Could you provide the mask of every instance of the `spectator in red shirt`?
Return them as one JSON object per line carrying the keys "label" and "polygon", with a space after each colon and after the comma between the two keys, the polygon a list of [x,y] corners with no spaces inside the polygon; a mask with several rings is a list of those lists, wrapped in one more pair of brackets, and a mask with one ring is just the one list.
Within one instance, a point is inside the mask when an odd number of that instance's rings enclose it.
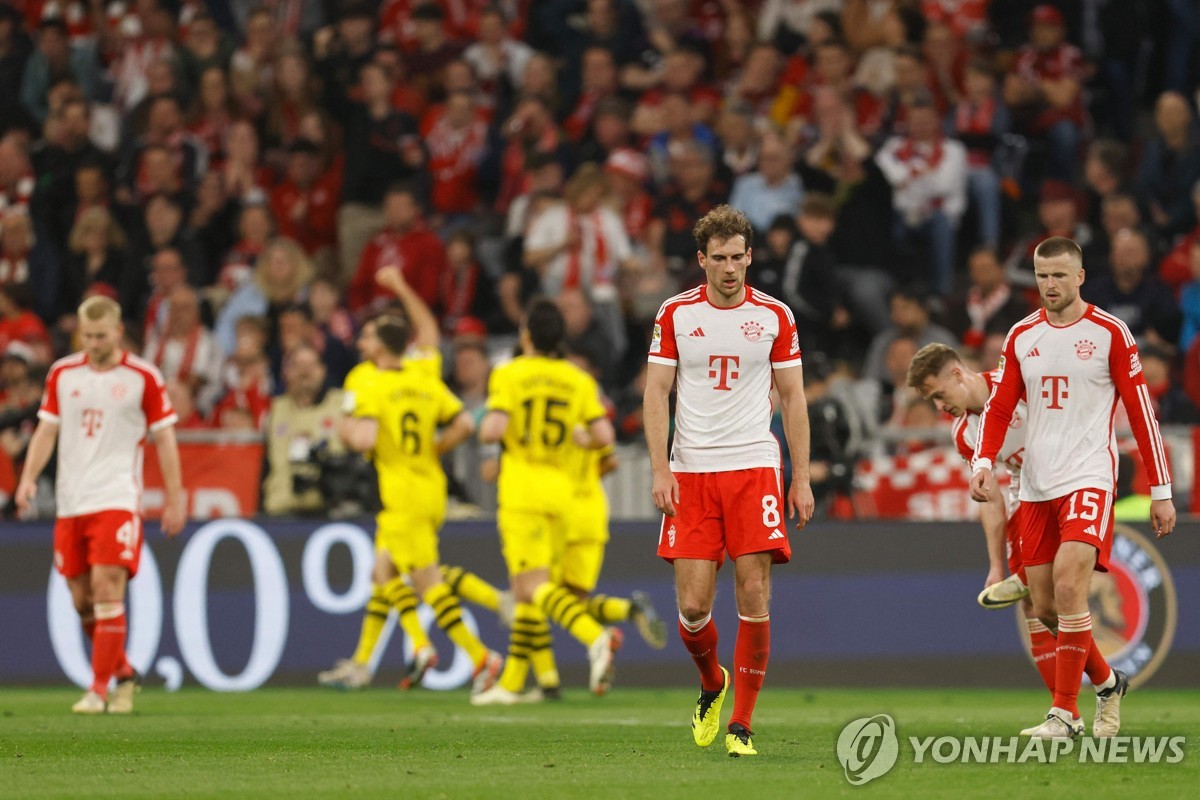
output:
{"label": "spectator in red shirt", "polygon": [[[1178,292],[1185,283],[1193,280],[1192,256],[1191,251],[1193,245],[1200,241],[1200,224],[1179,239],[1173,248],[1159,264],[1159,277]],[[1197,218],[1200,219],[1200,181],[1192,187],[1191,197]]]}
{"label": "spectator in red shirt", "polygon": [[479,166],[486,154],[488,142],[488,125],[471,92],[459,90],[450,94],[440,112],[431,118],[427,128],[422,132],[427,145],[429,157],[428,164],[432,179],[431,204],[435,214],[453,218],[468,215],[478,210],[481,202],[478,189]]}
{"label": "spectator in red shirt", "polygon": [[1084,109],[1081,94],[1084,66],[1081,50],[1065,41],[1065,22],[1061,11],[1047,3],[1036,7],[1033,12],[1030,42],[1021,48],[1005,83],[1004,97],[1013,112],[1018,128],[1030,136],[1045,140],[1050,149],[1047,176],[1070,182],[1073,178],[1084,121]]}
{"label": "spectator in red shirt", "polygon": [[29,292],[25,287],[0,283],[0,353],[5,352],[11,342],[20,342],[31,348],[35,362],[46,364],[53,360],[53,351],[49,335],[45,325],[38,316],[29,310],[32,299]]}
{"label": "spectator in red shirt", "polygon": [[384,229],[369,241],[361,255],[356,273],[347,291],[347,304],[352,312],[361,315],[384,305],[393,299],[393,295],[375,282],[375,274],[385,266],[398,266],[413,289],[430,308],[436,310],[441,307],[441,288],[446,265],[445,249],[436,235],[426,228],[421,220],[421,211],[415,190],[406,186],[397,186],[388,190],[383,202]]}
{"label": "spectator in red shirt", "polygon": [[965,81],[965,94],[954,108],[950,117],[951,132],[967,147],[968,169],[968,188],[978,216],[979,238],[984,246],[995,249],[999,246],[1001,230],[1001,208],[1000,179],[993,163],[993,155],[1002,137],[1009,129],[1009,112],[997,96],[995,75],[989,63],[977,61],[968,66]]}
{"label": "spectator in red shirt", "polygon": [[295,139],[289,147],[284,181],[271,192],[270,205],[278,226],[278,234],[296,240],[310,256],[316,257],[323,251],[332,249],[336,242],[339,187],[328,173],[321,174],[320,152],[316,145],[304,139]]}
{"label": "spectator in red shirt", "polygon": [[644,190],[649,176],[649,164],[644,155],[630,148],[621,148],[611,152],[605,162],[605,171],[609,178],[610,197],[631,239],[636,243],[644,243],[653,205],[652,197]]}

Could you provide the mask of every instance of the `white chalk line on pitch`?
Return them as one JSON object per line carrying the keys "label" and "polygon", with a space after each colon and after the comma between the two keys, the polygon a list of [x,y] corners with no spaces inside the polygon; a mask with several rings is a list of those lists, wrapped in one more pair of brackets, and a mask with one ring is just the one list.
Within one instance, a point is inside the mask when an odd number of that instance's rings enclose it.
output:
{"label": "white chalk line on pitch", "polygon": [[540,716],[452,715],[446,718],[454,722],[478,722],[508,724],[519,724],[544,726],[549,725],[635,726],[686,727],[688,723],[682,722],[628,718],[548,718]]}

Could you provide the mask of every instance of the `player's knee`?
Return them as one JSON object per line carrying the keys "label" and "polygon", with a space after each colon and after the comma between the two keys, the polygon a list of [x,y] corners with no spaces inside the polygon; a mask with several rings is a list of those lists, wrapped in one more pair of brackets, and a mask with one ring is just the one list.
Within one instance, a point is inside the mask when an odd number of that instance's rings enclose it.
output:
{"label": "player's knee", "polygon": [[93,615],[93,604],[89,599],[83,598],[74,598],[74,606],[80,619],[85,620],[89,618]]}
{"label": "player's knee", "polygon": [[[737,591],[739,608],[744,604],[749,604],[757,607],[755,613],[765,613],[769,589],[769,584],[767,576],[755,574],[754,575],[740,576],[737,583]],[[757,609],[760,605],[762,609]]]}
{"label": "player's knee", "polygon": [[711,603],[706,604],[693,599],[688,599],[680,598],[679,611],[681,616],[690,623],[699,622],[711,614]]}

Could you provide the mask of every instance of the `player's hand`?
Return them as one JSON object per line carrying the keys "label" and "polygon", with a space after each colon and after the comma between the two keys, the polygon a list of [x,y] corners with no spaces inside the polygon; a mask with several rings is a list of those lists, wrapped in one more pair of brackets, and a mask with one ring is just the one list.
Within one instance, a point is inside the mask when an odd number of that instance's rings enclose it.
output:
{"label": "player's hand", "polygon": [[970,495],[973,500],[980,503],[984,503],[988,502],[990,498],[990,494],[987,481],[988,475],[986,470],[981,469],[974,472],[969,483]]}
{"label": "player's hand", "polygon": [[406,283],[402,270],[398,266],[392,265],[386,265],[376,272],[375,279],[379,285],[397,294],[402,290]]}
{"label": "player's hand", "polygon": [[572,430],[572,439],[576,446],[585,449],[591,449],[592,445],[592,436],[588,429],[583,425],[575,425]]}
{"label": "player's hand", "polygon": [[173,500],[169,499],[165,504],[160,522],[160,526],[165,536],[171,538],[177,535],[181,532],[186,521],[182,498],[177,498]]}
{"label": "player's hand", "polygon": [[680,501],[679,483],[672,472],[667,471],[660,473],[655,473],[652,485],[652,498],[657,509],[667,516],[672,517],[676,515],[676,506]]}
{"label": "player's hand", "polygon": [[987,576],[984,587],[985,589],[1003,580],[1005,576],[1002,568],[998,567],[991,567]]}
{"label": "player's hand", "polygon": [[18,512],[23,516],[31,512],[32,505],[37,493],[37,487],[35,482],[26,480],[22,480],[18,486],[15,497],[15,500]]}
{"label": "player's hand", "polygon": [[1171,499],[1152,501],[1150,509],[1150,518],[1157,537],[1161,539],[1172,532],[1176,522],[1176,511]]}
{"label": "player's hand", "polygon": [[788,514],[789,518],[798,518],[797,529],[802,530],[814,515],[815,503],[810,481],[797,478],[793,478],[788,494],[787,501]]}

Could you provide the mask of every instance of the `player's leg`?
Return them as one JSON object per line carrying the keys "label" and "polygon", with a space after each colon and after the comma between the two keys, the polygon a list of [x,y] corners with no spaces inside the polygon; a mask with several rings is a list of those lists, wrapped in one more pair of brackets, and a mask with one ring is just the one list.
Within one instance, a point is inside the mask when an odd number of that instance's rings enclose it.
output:
{"label": "player's leg", "polygon": [[124,600],[128,576],[126,567],[106,564],[94,564],[91,571],[91,579],[95,620],[92,655],[93,680],[90,688],[91,692],[107,700],[109,683],[122,661],[127,634],[127,621]]}
{"label": "player's leg", "polygon": [[1078,716],[1077,698],[1085,665],[1092,645],[1091,621],[1088,603],[1088,590],[1090,586],[1090,577],[1095,565],[1096,549],[1086,543],[1075,541],[1064,541],[1060,547],[1053,566],[1055,603],[1058,613],[1058,626],[1055,687],[1053,710],[1069,713],[1073,718]]}
{"label": "player's leg", "polygon": [[1057,642],[1054,634],[1035,613],[1033,602],[1027,597],[1018,602],[1027,628],[1031,653],[1037,670],[1048,690],[1053,696],[1056,669],[1055,656]]}
{"label": "player's leg", "polygon": [[602,625],[612,625],[631,621],[637,628],[643,639],[654,649],[664,649],[666,642],[666,627],[654,607],[649,595],[641,591],[634,591],[629,598],[594,593],[603,563],[606,540],[586,540],[569,544],[564,558],[562,583],[584,601],[588,614]]}
{"label": "player's leg", "polygon": [[[97,704],[88,697],[101,698],[111,713],[128,713],[132,711],[132,696],[137,682],[125,656],[127,629],[125,595],[128,580],[138,571],[142,541],[141,522],[139,516],[127,511],[104,511],[84,517],[93,613],[95,624],[92,640],[93,680],[88,694],[74,709],[84,713],[96,713]],[[120,703],[110,703],[108,686],[113,677],[132,682],[122,690]],[[118,676],[118,670],[124,670],[126,674]]]}
{"label": "player's leg", "polygon": [[383,632],[391,605],[385,589],[389,582],[398,577],[398,573],[386,548],[381,545],[381,532],[376,533],[377,548],[372,573],[372,593],[364,609],[359,638],[351,658],[338,660],[333,668],[318,673],[318,682],[324,686],[340,688],[363,688],[369,685],[371,678],[369,663]]}
{"label": "player's leg", "polygon": [[500,589],[477,575],[459,566],[441,565],[442,578],[456,596],[463,600],[496,613],[506,627],[512,625],[512,620],[514,600],[511,591]]}
{"label": "player's leg", "polygon": [[[473,671],[476,676],[485,675],[482,691],[492,686],[499,672],[499,656],[491,652],[476,635],[467,628],[463,621],[460,601],[443,580],[440,567],[434,563],[412,571],[410,575],[414,588],[426,604],[433,609],[436,623],[453,643],[465,652],[473,665]],[[496,659],[495,669],[489,673],[489,657],[494,655]]]}
{"label": "player's leg", "polygon": [[757,755],[750,739],[752,732],[752,715],[765,678],[770,649],[770,624],[769,609],[771,553],[753,553],[735,559],[735,592],[739,618],[739,627],[735,645],[734,668],[734,708],[730,719],[726,745],[730,755]]}

